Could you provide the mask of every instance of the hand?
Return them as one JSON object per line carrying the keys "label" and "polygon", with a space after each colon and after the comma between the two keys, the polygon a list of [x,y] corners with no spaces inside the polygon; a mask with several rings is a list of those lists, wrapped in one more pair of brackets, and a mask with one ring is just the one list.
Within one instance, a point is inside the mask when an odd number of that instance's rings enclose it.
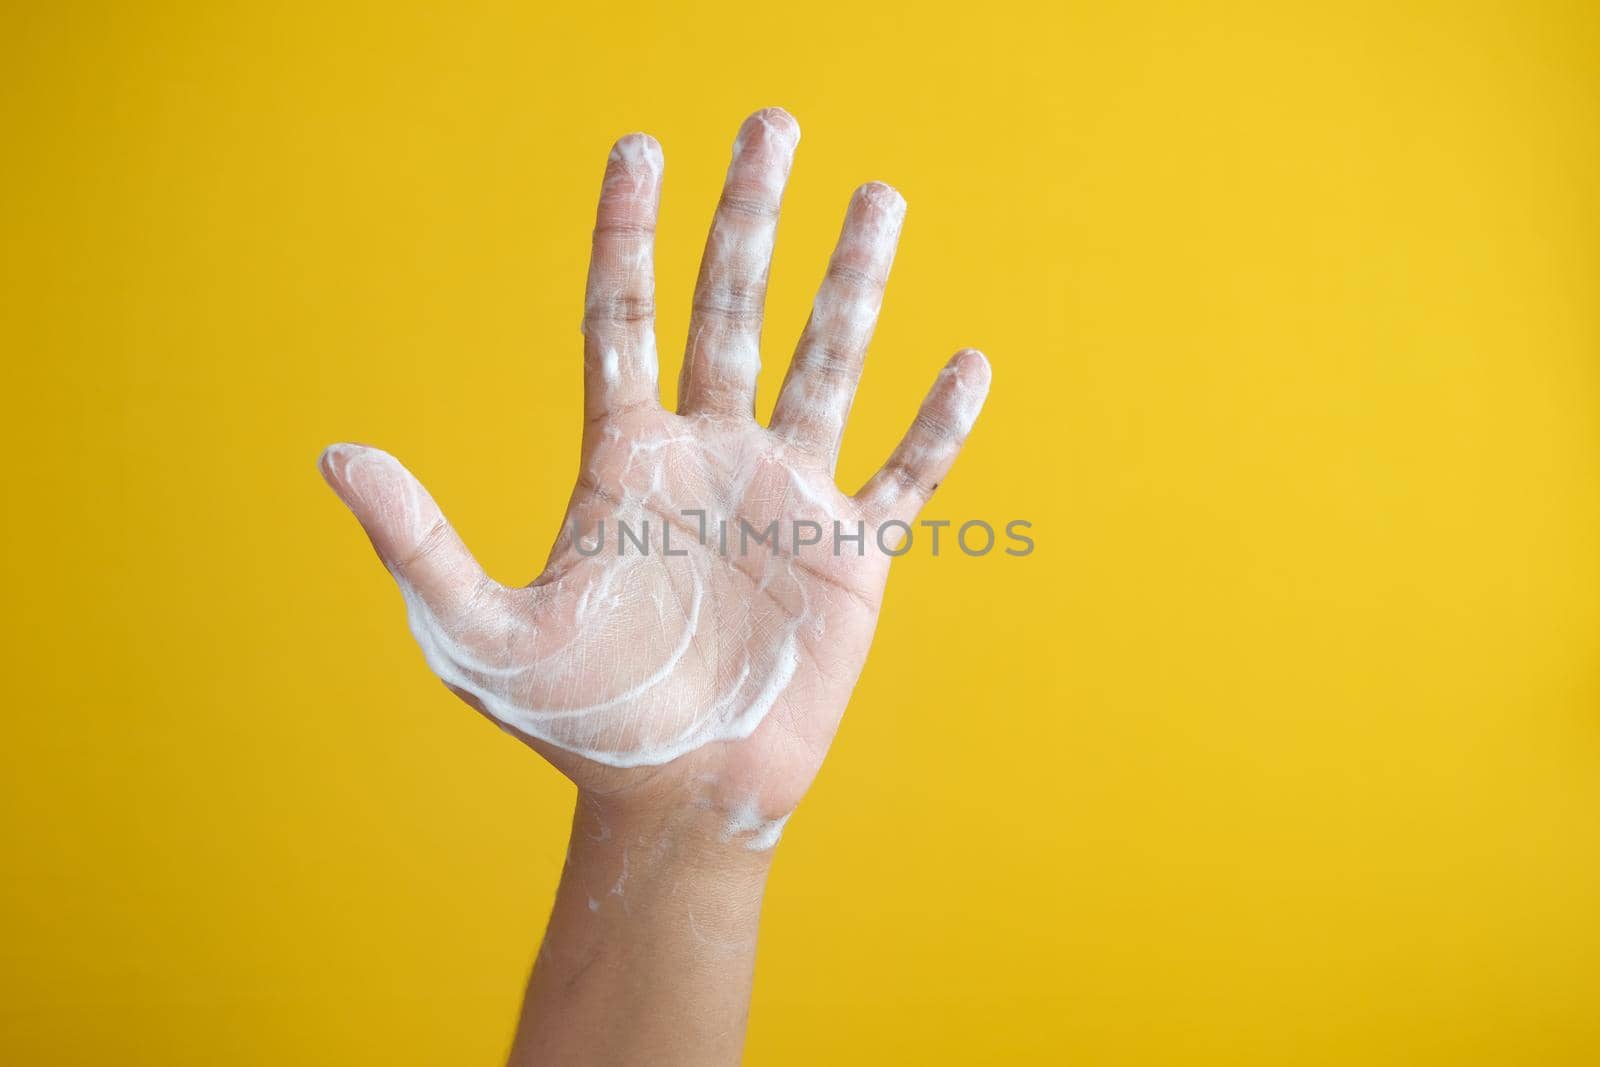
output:
{"label": "hand", "polygon": [[422,486],[391,455],[362,445],[334,445],[321,457],[323,475],[360,521],[404,595],[412,630],[431,668],[462,698],[531,745],[609,810],[669,810],[716,828],[722,840],[768,849],[820,768],[869,649],[899,523],[910,523],[953,463],[987,393],[991,371],[981,353],[963,350],[944,367],[905,438],[878,473],[854,496],[833,484],[836,455],[901,229],[905,206],[898,192],[877,182],[857,189],[768,428],[753,419],[762,311],[778,211],[800,131],[788,113],[771,108],[751,116],[740,130],[696,286],[677,414],[660,406],[653,320],[653,238],[662,174],[661,148],[643,133],[622,138],[608,158],[598,209],[584,318],[585,426],[581,467],[562,530],[542,574],[526,588],[506,588],[485,575]]}

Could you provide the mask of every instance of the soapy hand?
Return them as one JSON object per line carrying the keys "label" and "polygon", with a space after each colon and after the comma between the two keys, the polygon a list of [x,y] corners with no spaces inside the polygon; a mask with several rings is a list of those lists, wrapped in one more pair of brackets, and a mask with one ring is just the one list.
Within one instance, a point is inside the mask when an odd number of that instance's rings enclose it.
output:
{"label": "soapy hand", "polygon": [[334,444],[321,459],[323,475],[360,521],[404,595],[411,627],[431,668],[462,698],[542,753],[590,796],[611,804],[677,808],[715,819],[725,840],[768,849],[819,769],[865,659],[877,620],[892,549],[953,462],[986,396],[991,372],[982,354],[965,349],[945,364],[904,439],[879,471],[853,496],[833,484],[836,456],[901,229],[905,201],[886,184],[858,188],[767,428],[753,418],[762,312],[778,211],[800,131],[788,113],[771,108],[751,116],[740,130],[698,278],[676,414],[661,406],[653,318],[652,248],[664,160],[656,141],[639,133],[619,140],[608,158],[598,209],[584,318],[585,425],[581,467],[563,526],[543,573],[526,588],[508,588],[487,577],[421,485],[390,455],[370,447]]}

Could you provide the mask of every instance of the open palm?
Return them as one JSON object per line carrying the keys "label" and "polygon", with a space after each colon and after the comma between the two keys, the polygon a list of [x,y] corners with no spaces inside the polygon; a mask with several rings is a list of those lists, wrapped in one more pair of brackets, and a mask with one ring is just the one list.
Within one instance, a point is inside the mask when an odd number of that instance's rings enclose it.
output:
{"label": "open palm", "polygon": [[529,742],[586,790],[608,794],[644,789],[725,813],[730,831],[759,847],[770,843],[821,765],[866,656],[896,540],[949,469],[987,393],[990,369],[981,354],[965,349],[946,364],[908,433],[882,469],[853,497],[833,484],[835,458],[904,218],[904,200],[885,184],[858,189],[768,428],[753,418],[762,311],[779,205],[800,132],[790,115],[771,108],[750,117],[739,133],[697,284],[677,414],[660,406],[654,333],[652,249],[662,170],[660,146],[641,133],[621,139],[609,157],[597,216],[584,323],[586,423],[581,469],[561,533],[543,573],[526,588],[506,588],[487,577],[417,481],[389,454],[359,445],[334,445],[323,455],[323,474],[357,516],[405,595],[412,629],[431,668],[465,700]]}

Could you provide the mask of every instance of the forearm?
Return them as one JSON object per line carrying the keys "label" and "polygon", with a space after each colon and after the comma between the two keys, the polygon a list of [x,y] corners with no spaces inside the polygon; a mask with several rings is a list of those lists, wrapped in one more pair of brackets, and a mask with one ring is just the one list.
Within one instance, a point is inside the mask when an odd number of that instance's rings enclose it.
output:
{"label": "forearm", "polygon": [[710,811],[622,813],[581,795],[574,816],[571,841],[553,912],[528,986],[511,1064],[725,1064],[739,1061],[749,1005],[761,902],[771,855],[727,841]]}

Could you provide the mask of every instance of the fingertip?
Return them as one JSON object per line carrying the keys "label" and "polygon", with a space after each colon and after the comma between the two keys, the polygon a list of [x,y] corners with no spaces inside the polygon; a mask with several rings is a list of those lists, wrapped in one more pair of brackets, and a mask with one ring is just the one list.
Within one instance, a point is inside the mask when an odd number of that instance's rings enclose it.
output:
{"label": "fingertip", "polygon": [[735,144],[736,150],[743,147],[756,133],[777,138],[791,151],[799,142],[801,135],[799,124],[791,114],[781,107],[767,107],[754,112],[743,121]]}
{"label": "fingertip", "polygon": [[781,107],[765,107],[751,116],[758,119],[762,124],[786,141],[791,149],[800,143],[800,122]]}
{"label": "fingertip", "polygon": [[337,490],[341,489],[345,483],[344,471],[352,454],[360,450],[363,446],[342,442],[327,445],[318,456],[318,468],[324,479],[329,485]]}
{"label": "fingertip", "polygon": [[984,353],[978,349],[968,348],[960,351],[955,358],[956,366],[963,385],[986,392],[992,380],[992,366]]}
{"label": "fingertip", "polygon": [[896,188],[882,181],[872,181],[859,186],[855,191],[853,199],[860,204],[874,208],[895,219],[903,219],[907,208],[907,203],[904,197]]}
{"label": "fingertip", "polygon": [[759,109],[750,116],[750,120],[757,120],[765,122],[772,127],[786,130],[798,135],[799,127],[798,122],[790,112],[780,106],[770,106]]}
{"label": "fingertip", "polygon": [[354,443],[337,443],[327,447],[319,458],[319,467],[329,485],[364,523],[380,515],[402,513],[415,503],[410,487],[413,480],[402,464],[392,455],[378,448]]}
{"label": "fingertip", "polygon": [[615,142],[607,160],[630,171],[642,171],[658,174],[662,169],[664,157],[660,144],[653,136],[643,132],[635,132],[624,135]]}
{"label": "fingertip", "polygon": [[956,356],[948,369],[952,374],[954,388],[950,390],[949,405],[957,429],[963,440],[971,431],[985,402],[991,381],[991,367],[983,353],[975,349],[965,349]]}

